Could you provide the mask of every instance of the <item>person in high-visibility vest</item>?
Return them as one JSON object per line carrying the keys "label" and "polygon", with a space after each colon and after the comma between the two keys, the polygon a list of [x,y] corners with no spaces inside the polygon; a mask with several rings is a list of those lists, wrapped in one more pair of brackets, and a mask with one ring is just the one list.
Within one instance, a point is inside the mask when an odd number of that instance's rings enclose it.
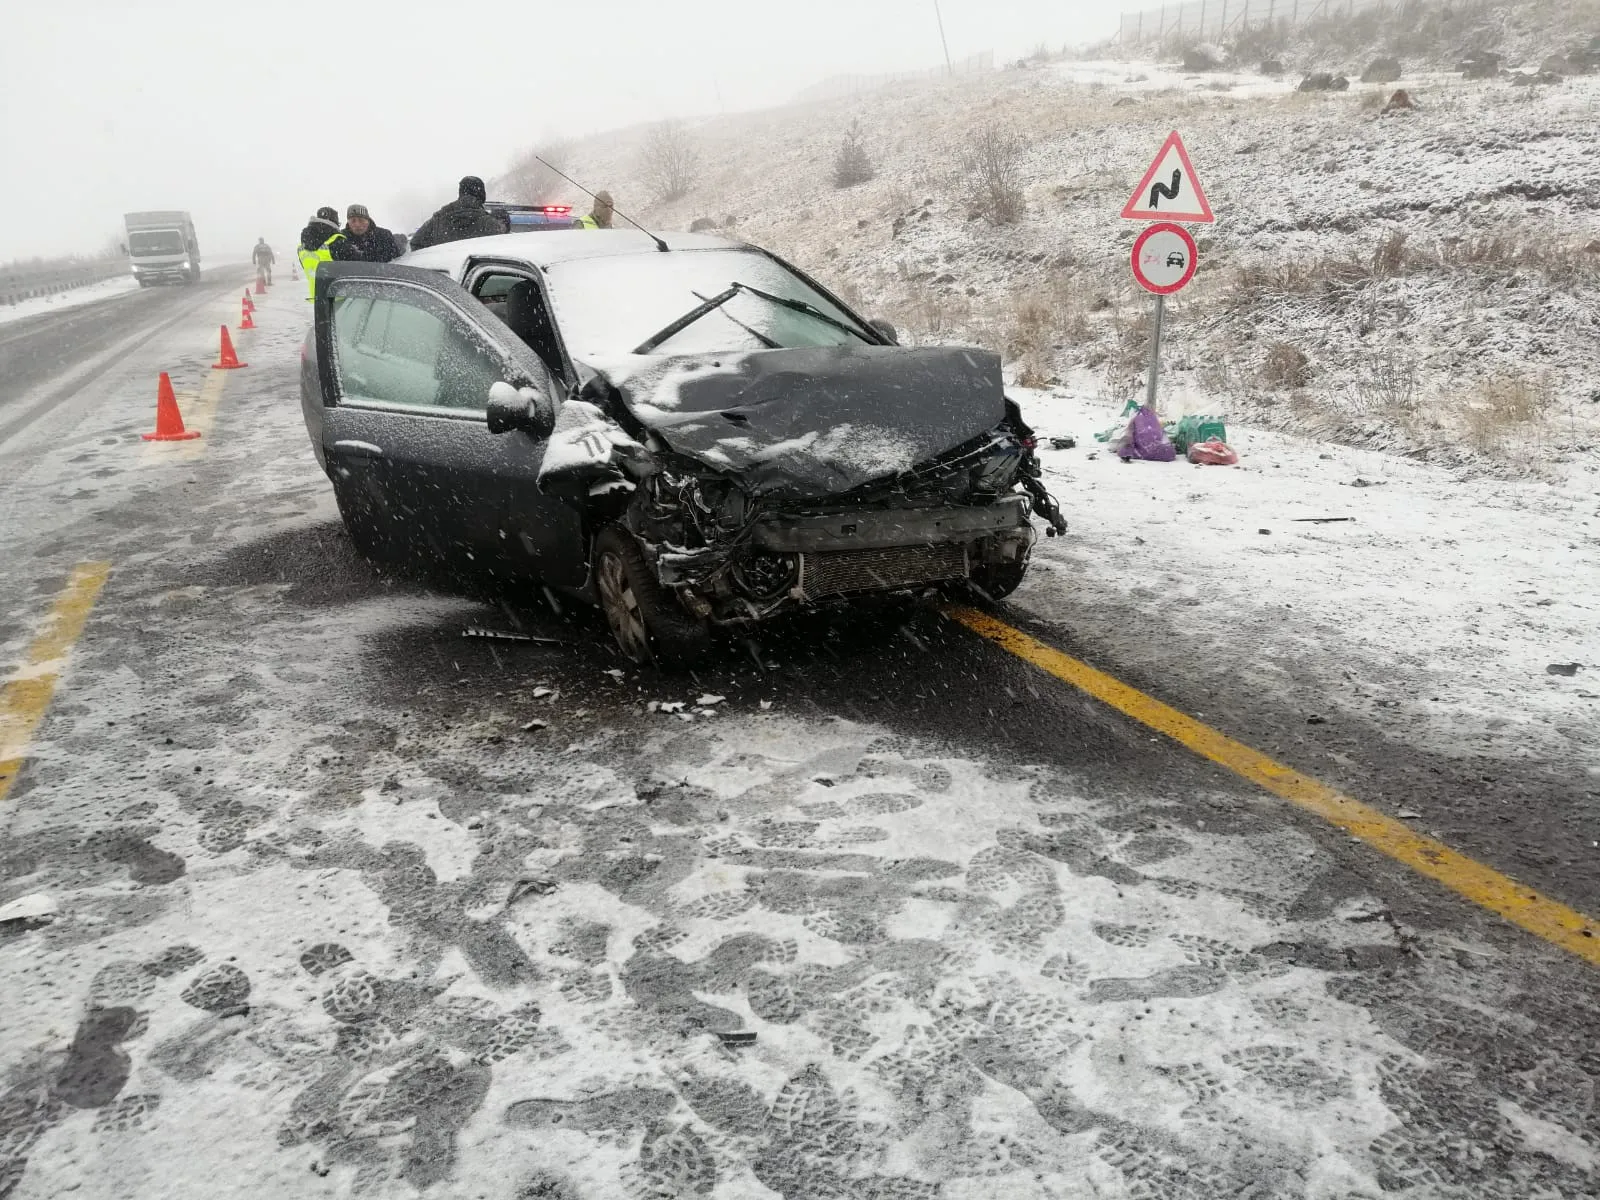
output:
{"label": "person in high-visibility vest", "polygon": [[603,190],[595,194],[593,208],[590,214],[580,217],[577,224],[580,229],[611,229],[615,210],[613,198],[609,192]]}
{"label": "person in high-visibility vest", "polygon": [[302,231],[297,252],[297,257],[308,287],[308,301],[314,300],[316,271],[323,261],[332,261],[332,253],[327,244],[341,232],[336,208],[326,206],[318,209],[316,214]]}

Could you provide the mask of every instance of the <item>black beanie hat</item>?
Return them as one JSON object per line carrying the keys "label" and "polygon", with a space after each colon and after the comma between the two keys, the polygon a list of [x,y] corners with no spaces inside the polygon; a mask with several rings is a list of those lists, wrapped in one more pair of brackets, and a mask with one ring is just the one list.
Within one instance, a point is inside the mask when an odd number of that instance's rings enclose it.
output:
{"label": "black beanie hat", "polygon": [[482,204],[486,199],[486,188],[481,178],[474,176],[466,176],[461,179],[458,193],[461,198],[471,198]]}
{"label": "black beanie hat", "polygon": [[339,220],[337,210],[330,206],[325,206],[318,209],[316,215],[319,218],[333,223],[337,225]]}

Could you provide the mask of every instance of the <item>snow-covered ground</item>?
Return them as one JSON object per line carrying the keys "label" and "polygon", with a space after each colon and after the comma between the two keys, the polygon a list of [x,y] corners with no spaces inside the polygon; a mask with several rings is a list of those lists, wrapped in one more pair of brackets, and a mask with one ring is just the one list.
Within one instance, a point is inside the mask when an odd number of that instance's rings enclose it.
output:
{"label": "snow-covered ground", "polygon": [[[1121,461],[1093,436],[1118,422],[1092,389],[1018,394],[1042,436],[1073,436],[1076,449],[1042,451],[1053,488],[1069,514],[1071,537],[1041,543],[1036,570],[1015,601],[1042,619],[1116,649],[1121,661],[1153,674],[1209,677],[1220,687],[1274,697],[1287,711],[1334,720],[1346,715],[1385,728],[1400,742],[1449,754],[1560,763],[1575,776],[1600,776],[1600,468],[1590,462],[1556,481],[1476,477],[1395,456],[1239,426],[1228,431],[1243,460],[1234,468]],[[1166,412],[1203,411],[1199,397],[1178,395]]]}
{"label": "snow-covered ground", "polygon": [[127,274],[67,291],[22,301],[15,305],[0,305],[0,324],[5,324],[41,314],[60,311],[101,300],[138,289],[138,283],[132,276]]}

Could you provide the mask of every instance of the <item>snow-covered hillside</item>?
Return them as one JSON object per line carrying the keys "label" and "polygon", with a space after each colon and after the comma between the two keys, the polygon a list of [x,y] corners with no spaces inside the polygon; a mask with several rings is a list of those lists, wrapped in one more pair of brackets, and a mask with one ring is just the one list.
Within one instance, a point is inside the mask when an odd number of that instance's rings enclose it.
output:
{"label": "snow-covered hillside", "polygon": [[[1117,215],[1168,130],[1182,130],[1219,218],[1202,236],[1198,282],[1169,308],[1168,393],[1179,407],[1202,407],[1284,428],[1484,465],[1547,463],[1600,444],[1600,373],[1592,363],[1600,322],[1600,142],[1593,133],[1600,75],[1536,87],[1436,72],[1342,93],[1298,93],[1297,75],[1185,74],[1161,64],[1067,61],[821,104],[703,120],[693,130],[704,164],[687,199],[654,205],[637,171],[646,129],[604,135],[570,149],[567,165],[645,223],[680,229],[703,217],[782,253],[916,338],[973,339],[1004,349],[1016,375],[1035,385],[1091,376],[1108,399],[1136,394],[1146,354],[1150,302],[1131,282],[1127,256],[1137,229]],[[962,166],[976,138],[990,128],[1022,139],[1016,167],[1027,213],[1013,226],[991,221],[978,180]],[[831,186],[832,161],[851,122],[860,118],[877,177],[843,191]],[[1397,86],[1417,100],[1418,111],[1383,112]]]}

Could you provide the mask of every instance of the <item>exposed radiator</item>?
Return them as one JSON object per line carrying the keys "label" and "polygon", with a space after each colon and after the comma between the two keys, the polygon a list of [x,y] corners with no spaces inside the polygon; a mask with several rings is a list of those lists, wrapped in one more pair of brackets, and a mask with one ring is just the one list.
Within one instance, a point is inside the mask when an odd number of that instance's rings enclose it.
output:
{"label": "exposed radiator", "polygon": [[802,555],[800,589],[808,600],[855,592],[897,588],[965,578],[968,574],[966,546],[964,542]]}

